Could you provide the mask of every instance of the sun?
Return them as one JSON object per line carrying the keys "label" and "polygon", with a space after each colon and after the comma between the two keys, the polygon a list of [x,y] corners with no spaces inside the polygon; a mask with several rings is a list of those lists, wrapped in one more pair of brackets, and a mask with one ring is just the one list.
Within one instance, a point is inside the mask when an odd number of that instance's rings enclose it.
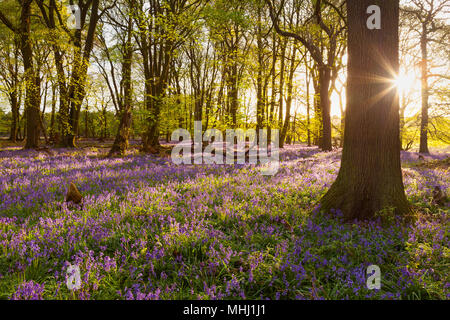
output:
{"label": "sun", "polygon": [[413,90],[416,86],[418,80],[414,74],[409,74],[404,72],[400,72],[400,73],[396,78],[394,81],[396,86],[401,94],[409,92]]}

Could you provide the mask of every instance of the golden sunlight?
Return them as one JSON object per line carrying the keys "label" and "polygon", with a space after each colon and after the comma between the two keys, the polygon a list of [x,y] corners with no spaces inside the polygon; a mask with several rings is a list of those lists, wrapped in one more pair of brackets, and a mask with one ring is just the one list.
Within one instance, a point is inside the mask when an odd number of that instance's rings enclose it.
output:
{"label": "golden sunlight", "polygon": [[396,85],[398,89],[400,94],[404,94],[410,92],[415,89],[419,81],[415,75],[407,73],[402,72],[396,77],[395,81],[395,85]]}

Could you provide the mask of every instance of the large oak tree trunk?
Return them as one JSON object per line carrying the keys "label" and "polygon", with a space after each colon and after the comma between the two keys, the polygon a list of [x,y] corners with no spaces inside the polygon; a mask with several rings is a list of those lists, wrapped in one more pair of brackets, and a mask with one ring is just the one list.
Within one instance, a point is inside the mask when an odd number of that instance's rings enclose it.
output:
{"label": "large oak tree trunk", "polygon": [[[344,142],[341,166],[337,179],[321,201],[323,210],[340,209],[347,220],[373,218],[376,212],[386,208],[392,208],[396,214],[407,214],[410,209],[405,195],[401,171],[399,129],[399,101],[397,91],[391,83],[399,69],[398,54],[399,1],[363,0],[349,0],[347,4],[348,16],[348,79]],[[375,4],[381,8],[381,29],[370,30],[366,27],[367,7]]]}

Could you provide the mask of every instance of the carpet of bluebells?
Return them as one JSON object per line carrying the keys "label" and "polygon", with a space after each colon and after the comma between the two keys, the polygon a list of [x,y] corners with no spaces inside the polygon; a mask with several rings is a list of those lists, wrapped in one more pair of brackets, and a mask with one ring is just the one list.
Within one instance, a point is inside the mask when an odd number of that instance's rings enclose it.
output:
{"label": "carpet of bluebells", "polygon": [[[340,150],[327,153],[303,146],[289,146],[281,151],[281,168],[277,175],[270,177],[261,175],[259,167],[252,165],[175,165],[167,158],[136,154],[110,159],[101,156],[102,152],[94,148],[73,150],[55,149],[52,154],[9,148],[0,151],[0,299],[450,299],[450,254],[448,205],[438,206],[431,202],[431,190],[438,184],[447,193],[450,189],[449,153],[435,154],[420,162],[415,153],[402,152],[403,173],[406,192],[418,215],[417,221],[409,224],[380,218],[376,221],[343,223],[338,212],[322,213],[316,203],[335,179],[340,163]],[[381,289],[369,290],[366,284],[366,268],[373,263],[381,268]],[[81,272],[81,289],[72,291],[67,288],[67,267],[78,264]],[[64,202],[70,181],[76,184],[84,198],[82,208]]]}

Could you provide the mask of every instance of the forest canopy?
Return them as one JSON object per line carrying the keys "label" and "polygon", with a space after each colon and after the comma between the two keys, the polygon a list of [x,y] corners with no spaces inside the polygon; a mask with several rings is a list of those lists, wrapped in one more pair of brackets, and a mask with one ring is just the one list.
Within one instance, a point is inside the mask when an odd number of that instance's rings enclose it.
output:
{"label": "forest canopy", "polygon": [[[296,142],[318,145],[325,150],[342,146],[346,99],[347,31],[345,1],[263,0],[236,1],[174,0],[153,1],[135,0],[110,0],[80,2],[55,0],[23,1],[6,0],[0,3],[0,62],[1,66],[0,85],[1,95],[0,134],[14,141],[25,140],[28,147],[37,147],[41,138],[48,144],[75,147],[78,139],[87,138],[105,139],[118,137],[118,131],[142,141],[142,148],[148,151],[158,146],[160,139],[170,140],[170,135],[177,127],[192,131],[194,121],[202,121],[204,130],[211,128],[222,130],[229,128],[280,129],[280,144]],[[400,15],[400,72],[391,79],[399,89],[400,99],[401,147],[406,150],[421,147],[421,152],[449,143],[449,41],[448,2],[439,0],[424,3],[418,0],[401,2]],[[122,154],[127,147],[119,139],[115,148]]]}

